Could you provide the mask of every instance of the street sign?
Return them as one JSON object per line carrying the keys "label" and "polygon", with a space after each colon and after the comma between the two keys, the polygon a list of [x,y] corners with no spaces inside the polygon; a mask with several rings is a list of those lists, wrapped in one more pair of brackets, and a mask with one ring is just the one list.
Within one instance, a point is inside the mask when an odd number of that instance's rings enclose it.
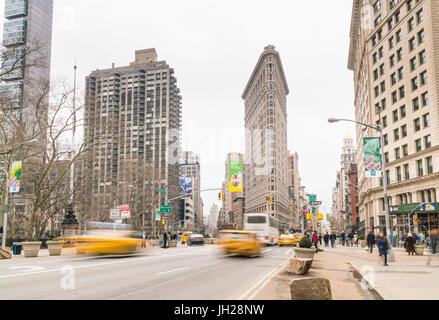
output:
{"label": "street sign", "polygon": [[309,198],[309,202],[316,202],[317,200],[317,195],[310,195]]}
{"label": "street sign", "polygon": [[419,220],[420,222],[419,218],[416,218],[415,221],[416,224],[419,224]]}
{"label": "street sign", "polygon": [[422,211],[435,211],[435,203],[425,203],[422,207]]}
{"label": "street sign", "polygon": [[111,219],[115,220],[116,219],[120,218],[121,217],[120,210],[121,209],[111,209],[110,211],[110,215]]}
{"label": "street sign", "polygon": [[323,214],[319,214],[318,216],[318,220],[324,220],[324,215]]}
{"label": "street sign", "polygon": [[130,217],[130,209],[129,205],[124,205],[120,207],[121,217],[123,219],[129,219]]}
{"label": "street sign", "polygon": [[161,206],[160,211],[162,213],[172,213],[172,205],[168,205],[164,206]]}
{"label": "street sign", "polygon": [[156,190],[156,193],[162,193],[166,195],[166,190]]}
{"label": "street sign", "polygon": [[322,201],[313,201],[315,202],[311,202],[310,205],[313,206],[321,206],[322,205]]}
{"label": "street sign", "polygon": [[161,214],[160,213],[156,213],[156,219],[154,220],[158,221],[161,221]]}

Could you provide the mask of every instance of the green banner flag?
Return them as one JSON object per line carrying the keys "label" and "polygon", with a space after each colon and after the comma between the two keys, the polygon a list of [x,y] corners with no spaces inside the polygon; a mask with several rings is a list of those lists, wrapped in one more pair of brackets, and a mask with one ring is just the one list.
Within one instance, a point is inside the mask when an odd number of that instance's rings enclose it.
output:
{"label": "green banner flag", "polygon": [[364,161],[366,177],[369,178],[373,178],[382,177],[381,151],[380,144],[380,138],[364,138],[363,144],[364,146]]}
{"label": "green banner flag", "polygon": [[232,192],[243,192],[243,170],[242,161],[235,161],[231,160],[229,164],[229,191]]}

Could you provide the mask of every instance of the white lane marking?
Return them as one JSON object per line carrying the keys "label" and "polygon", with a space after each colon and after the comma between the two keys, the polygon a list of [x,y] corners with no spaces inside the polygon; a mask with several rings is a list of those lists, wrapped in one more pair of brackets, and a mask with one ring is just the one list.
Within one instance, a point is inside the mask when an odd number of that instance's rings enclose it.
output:
{"label": "white lane marking", "polygon": [[286,261],[283,263],[275,268],[253,286],[243,295],[239,298],[237,299],[240,300],[252,300],[265,286],[268,282],[282,270],[287,265],[288,261]]}
{"label": "white lane marking", "polygon": [[43,267],[33,266],[14,266],[9,268],[11,270],[18,270],[22,269],[21,272],[33,272],[47,269]]}
{"label": "white lane marking", "polygon": [[274,249],[266,249],[262,251],[262,253],[266,253],[271,251]]}
{"label": "white lane marking", "polygon": [[190,269],[190,267],[185,267],[187,268],[182,268],[171,270],[164,272],[158,273],[155,275],[163,275],[167,274],[172,273],[183,271]]}
{"label": "white lane marking", "polygon": [[[75,270],[88,268],[97,267],[114,264],[119,264],[123,263],[136,261],[151,260],[166,258],[170,258],[175,257],[172,255],[168,255],[170,256],[157,256],[141,258],[127,259],[102,263],[90,264],[91,265],[75,266],[74,268]],[[37,274],[47,273],[54,272],[59,272],[64,269],[62,267],[50,270],[44,270],[32,272],[16,274],[13,274],[0,276],[0,279],[9,278],[32,275]]]}

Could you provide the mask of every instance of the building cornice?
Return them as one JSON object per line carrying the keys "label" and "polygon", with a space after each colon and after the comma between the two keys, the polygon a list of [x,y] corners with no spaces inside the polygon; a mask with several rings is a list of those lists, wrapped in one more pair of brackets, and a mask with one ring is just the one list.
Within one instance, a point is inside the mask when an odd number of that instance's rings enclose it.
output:
{"label": "building cornice", "polygon": [[353,0],[353,5],[351,22],[350,35],[350,45],[349,52],[348,65],[348,69],[353,71],[354,69],[356,52],[357,48],[357,42],[358,30],[361,17],[360,16],[361,12],[360,5],[360,0]]}

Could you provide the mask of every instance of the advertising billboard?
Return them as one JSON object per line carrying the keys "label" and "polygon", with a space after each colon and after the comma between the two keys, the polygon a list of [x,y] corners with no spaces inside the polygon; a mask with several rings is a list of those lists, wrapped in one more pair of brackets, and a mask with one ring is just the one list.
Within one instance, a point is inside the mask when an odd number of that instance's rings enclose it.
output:
{"label": "advertising billboard", "polygon": [[235,161],[231,160],[229,164],[229,191],[232,192],[243,192],[243,170],[242,161]]}
{"label": "advertising billboard", "polygon": [[380,142],[380,138],[364,138],[363,144],[364,146],[364,156],[365,174],[367,178],[382,178],[382,171]]}
{"label": "advertising billboard", "polygon": [[130,219],[130,209],[129,205],[124,205],[120,207],[121,217],[123,219]]}
{"label": "advertising billboard", "polygon": [[193,187],[192,178],[188,177],[180,177],[179,180],[180,188],[180,192],[185,194],[189,194],[192,193],[193,189],[192,191]]}

